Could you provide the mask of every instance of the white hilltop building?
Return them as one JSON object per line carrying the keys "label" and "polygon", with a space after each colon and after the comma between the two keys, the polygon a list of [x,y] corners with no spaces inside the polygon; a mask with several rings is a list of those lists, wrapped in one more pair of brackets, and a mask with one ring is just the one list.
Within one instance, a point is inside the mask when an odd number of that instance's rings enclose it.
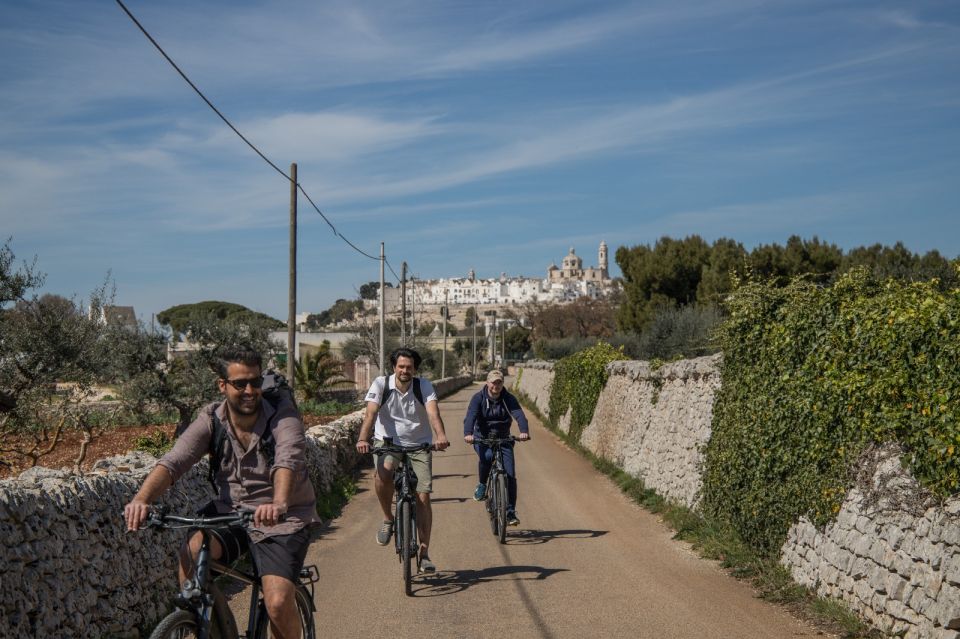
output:
{"label": "white hilltop building", "polygon": [[[452,305],[518,305],[532,302],[549,303],[569,302],[585,296],[596,299],[609,295],[617,289],[618,284],[609,277],[607,244],[601,240],[598,253],[598,266],[584,269],[582,260],[571,246],[559,269],[554,262],[547,269],[547,274],[545,278],[523,277],[509,277],[503,272],[499,278],[477,279],[473,269],[463,278],[445,278],[430,280],[414,280],[407,284],[407,305],[442,305],[448,302]],[[390,312],[398,310],[400,305],[400,288],[395,287],[385,289],[385,311]]]}

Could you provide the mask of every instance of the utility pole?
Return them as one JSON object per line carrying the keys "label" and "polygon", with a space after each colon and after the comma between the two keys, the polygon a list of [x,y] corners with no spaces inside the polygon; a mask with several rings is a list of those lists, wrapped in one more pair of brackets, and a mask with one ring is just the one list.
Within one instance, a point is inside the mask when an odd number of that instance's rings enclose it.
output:
{"label": "utility pole", "polygon": [[385,375],[385,355],[384,351],[385,345],[385,330],[384,325],[385,305],[384,284],[385,286],[384,271],[385,259],[384,242],[380,242],[380,275],[379,298],[379,363],[380,375]]}
{"label": "utility pole", "polygon": [[489,311],[492,317],[492,325],[491,329],[488,333],[489,340],[490,367],[493,368],[495,363],[496,349],[496,335],[497,331],[496,310]]}
{"label": "utility pole", "polygon": [[447,342],[447,318],[449,314],[448,304],[449,296],[449,288],[445,292],[445,303],[442,309],[441,316],[441,320],[443,324],[443,346],[441,366],[441,379],[446,378],[445,369]]}
{"label": "utility pole", "polygon": [[501,339],[501,366],[505,374],[506,368],[505,350],[506,334],[506,327],[505,325],[503,330],[502,328]]}
{"label": "utility pole", "polygon": [[411,343],[415,345],[417,340],[416,313],[415,305],[416,297],[414,282],[416,277],[411,276],[410,281],[411,279]]}
{"label": "utility pole", "polygon": [[406,277],[407,263],[403,260],[401,267],[400,297],[401,299],[401,346],[407,346],[406,337]]}
{"label": "utility pole", "polygon": [[290,207],[289,252],[289,279],[288,312],[287,375],[288,384],[293,388],[295,380],[296,324],[296,291],[297,269],[296,255],[297,243],[297,163],[292,163],[290,169]]}

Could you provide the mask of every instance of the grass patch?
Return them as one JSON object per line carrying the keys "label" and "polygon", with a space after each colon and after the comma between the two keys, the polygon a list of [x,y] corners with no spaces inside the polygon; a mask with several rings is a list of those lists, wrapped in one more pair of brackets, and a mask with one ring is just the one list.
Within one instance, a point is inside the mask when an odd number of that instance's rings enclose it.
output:
{"label": "grass patch", "polygon": [[786,606],[794,615],[810,622],[823,631],[839,635],[845,639],[878,639],[888,635],[866,625],[848,608],[841,602],[820,597],[813,591],[794,582],[787,570],[775,560],[763,556],[742,540],[735,530],[716,521],[708,519],[686,507],[668,501],[644,485],[642,480],[629,474],[610,461],[597,456],[559,429],[543,415],[534,403],[518,389],[510,392],[517,396],[527,411],[535,416],[550,430],[570,447],[588,459],[597,470],[607,476],[636,503],[653,513],[659,514],[664,522],[675,531],[674,538],[690,543],[700,556],[717,561],[736,578],[749,581],[762,599]]}
{"label": "grass patch", "polygon": [[316,505],[317,514],[324,520],[329,520],[340,516],[345,505],[356,492],[357,484],[356,479],[353,475],[336,478],[330,490],[317,496]]}

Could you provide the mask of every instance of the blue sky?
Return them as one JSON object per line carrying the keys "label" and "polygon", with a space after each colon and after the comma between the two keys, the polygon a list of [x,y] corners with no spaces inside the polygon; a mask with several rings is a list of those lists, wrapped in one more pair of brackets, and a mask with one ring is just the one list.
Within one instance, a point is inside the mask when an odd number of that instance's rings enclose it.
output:
{"label": "blue sky", "polygon": [[[747,246],[815,235],[844,247],[901,241],[915,253],[936,249],[951,259],[960,253],[960,6],[954,1],[885,2],[716,0],[709,2],[438,1],[302,2],[127,0],[126,4],[184,71],[249,139],[285,171],[297,161],[300,182],[341,234],[369,254],[378,255],[380,240],[396,273],[405,259],[418,277],[522,275],[540,276],[572,246],[592,266],[601,239],[614,251],[668,236],[732,237]],[[289,184],[236,137],[181,79],[112,0],[1,1],[0,16],[0,241],[10,236],[17,258],[37,259],[49,292],[84,297],[111,272],[120,304],[134,305],[142,319],[175,304],[218,298],[286,318]],[[320,311],[378,276],[378,264],[345,245],[301,196],[298,310]]]}

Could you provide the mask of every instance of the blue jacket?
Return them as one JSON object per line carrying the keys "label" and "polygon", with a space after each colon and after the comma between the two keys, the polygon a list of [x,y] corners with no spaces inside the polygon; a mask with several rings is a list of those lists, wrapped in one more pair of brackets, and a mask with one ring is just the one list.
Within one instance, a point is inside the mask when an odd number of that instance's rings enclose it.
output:
{"label": "blue jacket", "polygon": [[493,431],[500,437],[509,437],[511,424],[515,418],[521,433],[528,433],[528,424],[527,419],[517,399],[505,389],[501,391],[499,398],[493,399],[489,395],[485,386],[472,397],[464,421],[464,436],[472,434],[476,437],[486,437]]}

